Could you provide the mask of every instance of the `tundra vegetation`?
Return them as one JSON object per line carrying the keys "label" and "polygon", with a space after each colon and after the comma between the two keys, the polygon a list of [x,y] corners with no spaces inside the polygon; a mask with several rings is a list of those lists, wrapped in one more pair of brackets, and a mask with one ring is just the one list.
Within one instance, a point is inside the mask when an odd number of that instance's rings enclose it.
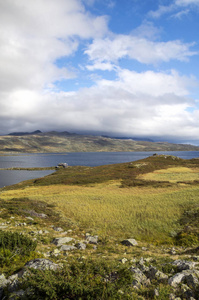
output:
{"label": "tundra vegetation", "polygon": [[[13,284],[3,286],[2,292],[6,298],[13,297],[23,299],[163,299],[199,299],[199,293],[199,225],[199,159],[184,160],[173,156],[155,155],[139,161],[95,167],[87,167],[79,166],[64,168],[60,168],[52,174],[42,178],[27,181],[1,189],[0,196],[0,261],[1,271],[7,279],[11,277],[22,269],[27,262],[33,259],[49,259],[58,265],[57,270],[31,269],[17,281],[17,288],[13,292]],[[59,238],[70,237],[71,245],[64,245],[59,248],[57,242]],[[126,239],[134,239],[138,242],[136,246],[130,246],[120,242]],[[178,274],[184,279],[176,285],[172,279]],[[179,267],[178,261],[182,262],[183,268]],[[187,273],[190,266],[192,273]]]}

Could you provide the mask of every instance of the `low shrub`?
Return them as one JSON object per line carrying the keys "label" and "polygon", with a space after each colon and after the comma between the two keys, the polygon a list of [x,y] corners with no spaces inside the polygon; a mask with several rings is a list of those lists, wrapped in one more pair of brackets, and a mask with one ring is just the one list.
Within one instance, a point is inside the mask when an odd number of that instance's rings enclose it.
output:
{"label": "low shrub", "polygon": [[27,255],[32,251],[34,251],[37,245],[37,242],[32,240],[28,237],[19,233],[15,232],[4,231],[0,231],[0,248],[6,249],[12,251],[16,251],[17,249],[18,253],[19,253],[23,255]]}
{"label": "low shrub", "polygon": [[89,261],[81,262],[76,261],[70,265],[65,267],[57,272],[36,270],[32,269],[29,275],[25,280],[23,289],[28,289],[29,293],[26,297],[26,299],[54,299],[52,300],[61,299],[102,299],[132,299],[132,289],[131,285],[133,278],[131,271],[122,267],[112,266],[104,262]]}

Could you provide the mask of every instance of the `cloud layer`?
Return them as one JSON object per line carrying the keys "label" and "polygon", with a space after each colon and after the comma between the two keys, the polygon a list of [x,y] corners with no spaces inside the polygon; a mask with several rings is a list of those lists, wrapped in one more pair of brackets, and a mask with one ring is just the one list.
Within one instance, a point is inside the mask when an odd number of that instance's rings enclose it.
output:
{"label": "cloud layer", "polygon": [[[197,108],[197,101],[190,97],[191,88],[199,83],[194,76],[183,74],[173,69],[161,69],[161,64],[173,61],[187,62],[194,56],[199,55],[197,51],[193,50],[195,43],[176,40],[160,41],[158,29],[151,23],[147,21],[127,34],[119,34],[111,32],[108,23],[109,18],[105,15],[95,15],[88,11],[80,0],[28,0],[9,0],[0,2],[0,133],[4,134],[12,131],[55,130],[85,131],[137,136],[175,137],[187,139],[196,139],[198,134],[199,112]],[[56,81],[77,79],[82,69],[87,79],[91,74],[97,79],[86,87],[78,89],[71,88],[69,92],[57,88]],[[159,17],[166,12],[173,11],[173,7],[180,6],[199,5],[197,0],[177,0],[170,6],[161,6],[156,11],[150,12],[150,16]],[[125,67],[120,63],[122,58],[146,66],[145,70],[140,71]],[[70,60],[75,58],[80,50],[85,63],[80,62],[81,68],[71,67]],[[114,72],[114,78],[108,79],[99,72]],[[58,67],[57,60],[61,58],[66,58],[66,63]],[[95,5],[92,0],[90,6]],[[153,66],[158,66],[156,71]]]}

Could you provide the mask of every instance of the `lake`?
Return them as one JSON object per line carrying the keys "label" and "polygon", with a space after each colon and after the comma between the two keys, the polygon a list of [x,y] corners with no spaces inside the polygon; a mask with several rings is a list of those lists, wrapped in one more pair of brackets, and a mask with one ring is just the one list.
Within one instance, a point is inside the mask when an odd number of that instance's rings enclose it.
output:
{"label": "lake", "polygon": [[[85,166],[95,166],[126,162],[134,161],[145,158],[154,154],[154,152],[88,152],[81,152],[79,153],[60,153],[30,154],[26,153],[18,155],[8,156],[0,156],[0,168],[10,168],[17,167],[24,168],[49,167],[56,166],[58,163],[65,162],[70,166],[80,165]],[[25,180],[32,179],[45,176],[53,172],[51,171],[35,171],[13,170],[0,170],[0,188],[5,186],[14,184]],[[199,158],[199,151],[160,151],[156,154],[160,154],[173,155],[184,159]]]}

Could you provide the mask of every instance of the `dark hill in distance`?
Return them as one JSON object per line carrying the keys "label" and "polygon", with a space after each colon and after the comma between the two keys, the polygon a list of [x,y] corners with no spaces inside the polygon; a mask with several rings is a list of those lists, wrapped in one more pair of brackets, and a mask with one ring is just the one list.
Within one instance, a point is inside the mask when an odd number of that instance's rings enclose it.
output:
{"label": "dark hill in distance", "polygon": [[191,145],[185,144],[176,144],[165,142],[154,142],[147,140],[142,141],[137,138],[135,139],[123,138],[113,138],[106,136],[101,136],[83,135],[74,133],[70,133],[66,131],[62,132],[58,132],[54,131],[43,133],[39,130],[32,132],[14,132],[10,134],[4,136],[0,136],[0,152],[40,153],[59,152],[109,152],[132,151],[136,152],[143,151],[199,151],[199,147]]}

